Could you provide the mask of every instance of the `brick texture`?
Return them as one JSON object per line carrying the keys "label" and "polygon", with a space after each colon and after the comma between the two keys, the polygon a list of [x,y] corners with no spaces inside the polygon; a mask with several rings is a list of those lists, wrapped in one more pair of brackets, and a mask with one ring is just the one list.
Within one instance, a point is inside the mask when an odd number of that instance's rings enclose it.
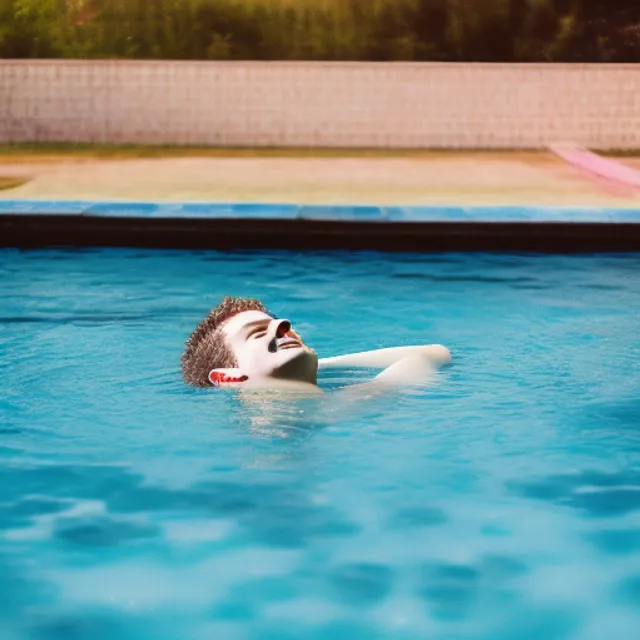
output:
{"label": "brick texture", "polygon": [[488,64],[212,62],[0,60],[0,141],[177,144],[232,146],[411,148],[540,148],[557,141],[573,141],[592,148],[640,149],[640,65],[512,65]]}

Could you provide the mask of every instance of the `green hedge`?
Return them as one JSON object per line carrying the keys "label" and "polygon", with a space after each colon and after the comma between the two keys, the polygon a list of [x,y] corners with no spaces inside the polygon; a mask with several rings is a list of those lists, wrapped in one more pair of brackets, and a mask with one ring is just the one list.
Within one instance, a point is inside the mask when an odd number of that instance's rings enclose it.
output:
{"label": "green hedge", "polygon": [[640,62],[640,0],[0,0],[0,58],[119,58],[162,59],[345,60],[522,61],[585,61]]}

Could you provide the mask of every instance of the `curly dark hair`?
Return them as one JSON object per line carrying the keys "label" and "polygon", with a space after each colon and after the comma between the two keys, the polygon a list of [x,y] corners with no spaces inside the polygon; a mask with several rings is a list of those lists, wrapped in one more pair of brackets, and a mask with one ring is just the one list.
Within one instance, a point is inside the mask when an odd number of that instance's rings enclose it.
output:
{"label": "curly dark hair", "polygon": [[233,316],[242,312],[256,310],[272,315],[260,300],[237,297],[225,297],[195,329],[186,343],[186,347],[181,359],[183,377],[185,382],[193,386],[206,387],[211,385],[208,375],[212,369],[233,367],[238,366],[234,355],[228,346],[220,330],[221,325]]}

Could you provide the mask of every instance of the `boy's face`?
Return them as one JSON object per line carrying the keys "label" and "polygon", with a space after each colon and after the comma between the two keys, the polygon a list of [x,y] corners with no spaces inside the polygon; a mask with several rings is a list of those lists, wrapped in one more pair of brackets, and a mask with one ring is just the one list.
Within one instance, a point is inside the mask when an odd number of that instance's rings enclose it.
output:
{"label": "boy's face", "polygon": [[220,329],[237,362],[237,368],[250,377],[278,377],[315,382],[317,367],[317,355],[303,343],[299,336],[292,330],[290,322],[284,319],[276,319],[261,311],[252,310],[239,313],[225,322]]}

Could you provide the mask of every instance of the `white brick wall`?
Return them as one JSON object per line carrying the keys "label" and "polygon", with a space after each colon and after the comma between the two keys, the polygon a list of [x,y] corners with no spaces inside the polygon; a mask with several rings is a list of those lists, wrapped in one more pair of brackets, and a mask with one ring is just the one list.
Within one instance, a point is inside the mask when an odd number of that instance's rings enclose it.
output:
{"label": "white brick wall", "polygon": [[161,143],[228,146],[447,148],[539,148],[558,140],[577,142],[593,148],[640,148],[640,65],[549,65],[358,63],[75,61],[0,61],[0,141],[51,141],[127,143]]}

